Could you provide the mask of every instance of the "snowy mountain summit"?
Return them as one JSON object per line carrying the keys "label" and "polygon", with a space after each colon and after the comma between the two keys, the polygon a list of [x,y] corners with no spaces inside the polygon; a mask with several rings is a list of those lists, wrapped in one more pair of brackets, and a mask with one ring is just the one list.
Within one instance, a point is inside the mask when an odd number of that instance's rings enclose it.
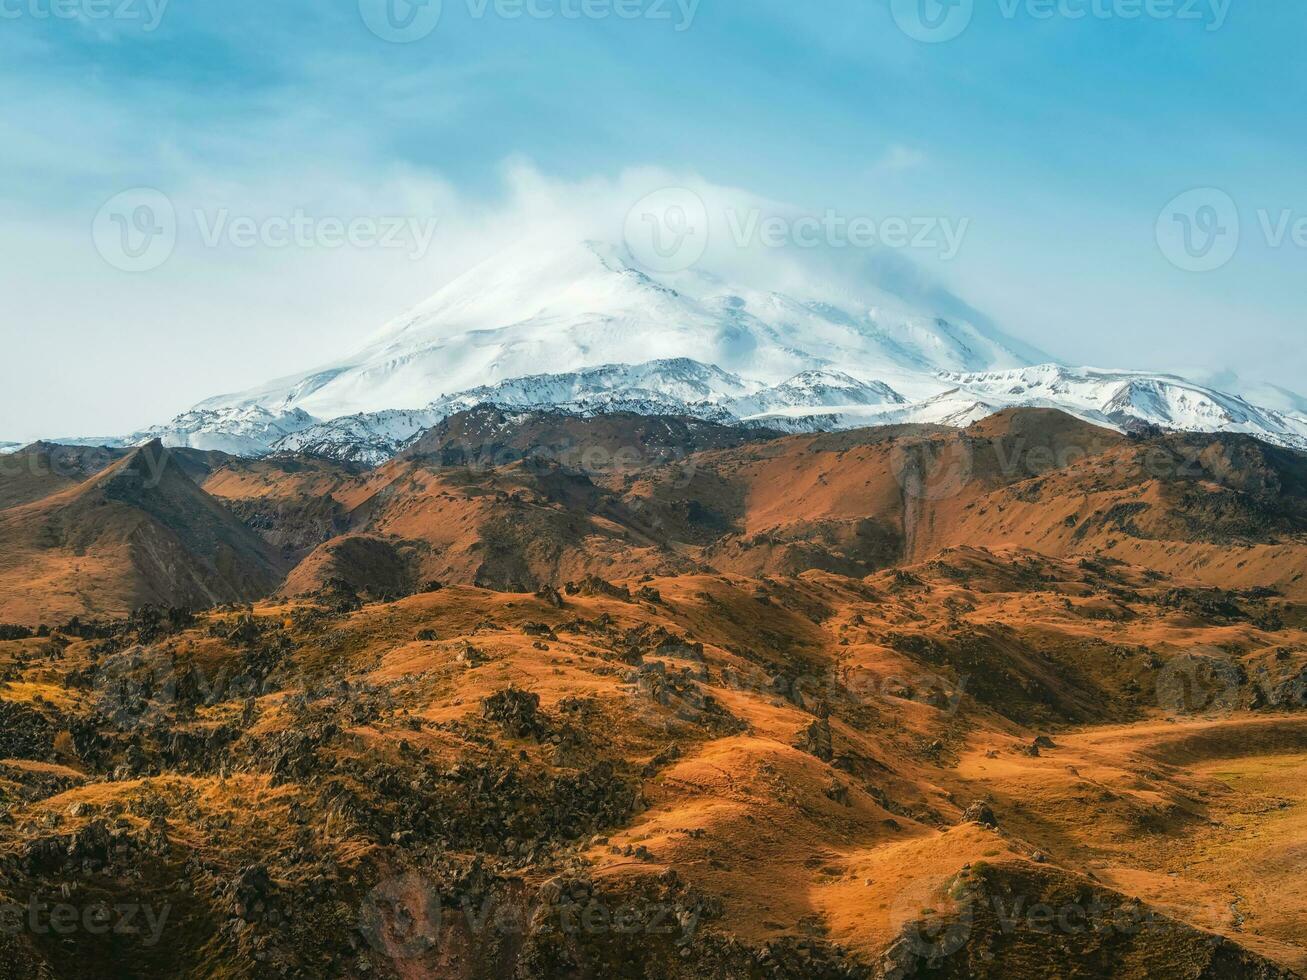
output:
{"label": "snowy mountain summit", "polygon": [[[258,406],[275,412],[301,409],[322,420],[395,409],[417,409],[458,393],[540,373],[563,375],[606,366],[680,360],[710,366],[759,387],[780,384],[806,371],[830,369],[895,386],[895,379],[937,371],[983,371],[1022,366],[1031,362],[1004,339],[965,323],[948,322],[870,288],[859,296],[797,296],[733,285],[700,270],[654,279],[611,246],[588,242],[566,249],[519,248],[478,265],[389,326],[354,356],[250,391],[204,401],[202,410]],[[683,385],[660,368],[666,394],[688,401],[729,393],[712,388],[721,378],[685,377]]]}
{"label": "snowy mountain summit", "polygon": [[375,464],[391,457],[420,432],[457,412],[485,403],[515,408],[553,408],[587,414],[621,411],[687,415],[724,422],[747,421],[800,431],[916,420],[962,425],[1008,406],[1056,406],[1098,423],[1123,428],[1145,423],[1178,429],[1248,432],[1278,443],[1307,448],[1307,418],[1256,407],[1243,400],[1174,377],[1070,368],[984,324],[942,316],[873,287],[781,292],[734,283],[700,269],[658,277],[641,270],[619,247],[585,241],[570,248],[519,247],[471,269],[385,328],[353,356],[240,393],[212,398],[170,423],[128,437],[256,455],[271,452],[309,452]]}

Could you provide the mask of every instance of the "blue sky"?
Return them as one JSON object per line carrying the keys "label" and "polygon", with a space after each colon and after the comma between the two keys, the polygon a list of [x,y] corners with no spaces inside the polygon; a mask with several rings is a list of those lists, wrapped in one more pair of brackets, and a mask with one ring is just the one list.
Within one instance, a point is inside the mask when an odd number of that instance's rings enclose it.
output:
{"label": "blue sky", "polygon": [[[1232,385],[1305,388],[1302,318],[1307,247],[1269,240],[1261,224],[1307,218],[1305,126],[1307,5],[1273,0],[974,0],[965,31],[937,44],[910,38],[902,26],[914,7],[888,1],[588,0],[592,16],[566,17],[582,0],[534,0],[538,16],[507,17],[513,0],[445,0],[438,25],[418,41],[391,44],[369,31],[357,0],[202,3],[153,0],[60,0],[74,17],[50,16],[52,0],[0,0],[0,218],[0,340],[0,440],[118,432],[165,419],[205,396],[247,386],[343,354],[492,244],[485,227],[531,220],[528,185],[549,187],[553,207],[613,186],[631,168],[655,168],[820,213],[966,218],[970,232],[956,259],[910,256],[938,281],[1013,333],[1070,362],[1179,372]],[[438,218],[441,232],[420,262],[379,250],[205,249],[185,234],[163,267],[131,275],[107,265],[89,232],[101,205],[122,191],[155,187],[188,208],[263,216],[304,208],[315,214],[402,214]],[[1177,267],[1158,246],[1157,223],[1169,201],[1194,188],[1216,188],[1233,202],[1242,228],[1237,250],[1218,268],[1200,273]]]}

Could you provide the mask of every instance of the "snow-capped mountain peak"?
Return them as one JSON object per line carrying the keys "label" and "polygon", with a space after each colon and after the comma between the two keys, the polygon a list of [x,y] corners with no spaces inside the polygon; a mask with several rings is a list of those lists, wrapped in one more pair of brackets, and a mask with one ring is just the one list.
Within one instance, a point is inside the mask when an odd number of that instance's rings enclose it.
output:
{"label": "snow-capped mountain peak", "polygon": [[638,269],[620,247],[584,242],[568,248],[521,247],[476,266],[394,321],[353,357],[238,394],[208,400],[198,407],[209,410],[258,405],[273,411],[300,409],[322,420],[395,409],[420,409],[446,396],[539,374],[543,364],[559,376],[615,365],[645,365],[677,360],[708,366],[761,386],[778,385],[806,371],[830,369],[884,382],[896,389],[933,370],[988,370],[1026,365],[1027,360],[1004,344],[1003,339],[969,323],[948,321],[868,286],[860,295],[791,295],[732,282],[700,270],[659,278]]}
{"label": "snow-capped mountain peak", "polygon": [[564,248],[527,243],[469,269],[411,312],[391,322],[353,356],[243,393],[212,398],[174,420],[119,441],[129,445],[160,437],[166,443],[252,455],[270,452],[310,452],[375,464],[395,454],[421,431],[458,412],[485,404],[508,410],[554,409],[581,414],[624,412],[691,416],[710,421],[768,424],[791,431],[908,422],[964,425],[1009,406],[1058,407],[1098,424],[1129,429],[1146,423],[1174,429],[1245,432],[1288,446],[1307,447],[1307,416],[1256,407],[1243,399],[1172,376],[1031,362],[1031,351],[989,326],[941,316],[871,286],[853,291],[807,284],[800,292],[755,287],[700,268],[665,277],[646,274],[618,246],[586,241]]}

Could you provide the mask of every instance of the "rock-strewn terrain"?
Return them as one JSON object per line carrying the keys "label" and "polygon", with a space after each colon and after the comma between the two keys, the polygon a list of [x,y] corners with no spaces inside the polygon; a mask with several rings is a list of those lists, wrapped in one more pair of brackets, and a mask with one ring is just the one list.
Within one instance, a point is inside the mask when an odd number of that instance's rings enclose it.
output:
{"label": "rock-strewn terrain", "polygon": [[[44,490],[32,478],[0,523],[46,564],[96,565],[121,591],[70,589],[64,577],[24,591],[16,562],[0,583],[0,844],[0,977],[1291,977],[1307,969],[1302,847],[1307,823],[1307,596],[1303,596],[1302,457],[1232,437],[1120,437],[1050,413],[1016,413],[957,434],[917,428],[723,442],[697,453],[603,467],[516,456],[483,467],[415,457],[370,472],[307,459],[247,461],[184,456],[156,486],[132,476],[146,461],[118,454]],[[175,534],[175,565],[207,587],[137,602],[142,560],[102,543],[125,516]],[[41,529],[71,513],[83,551]]]}

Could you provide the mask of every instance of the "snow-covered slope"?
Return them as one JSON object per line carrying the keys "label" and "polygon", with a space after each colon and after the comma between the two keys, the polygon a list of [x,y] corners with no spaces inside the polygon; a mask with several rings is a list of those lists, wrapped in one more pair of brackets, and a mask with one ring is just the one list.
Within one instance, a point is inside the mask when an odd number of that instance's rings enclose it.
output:
{"label": "snow-covered slope", "polygon": [[728,424],[744,422],[791,432],[826,430],[883,424],[924,423],[962,427],[1008,407],[1057,407],[1096,424],[1127,430],[1145,423],[1178,430],[1247,432],[1283,446],[1307,449],[1307,419],[1258,408],[1238,398],[1175,378],[1122,372],[1069,369],[1051,364],[1013,371],[963,375],[944,373],[920,378],[920,386],[933,385],[938,394],[910,402],[884,383],[863,381],[833,370],[805,372],[776,386],[765,387],[711,367],[680,359],[639,365],[609,365],[569,374],[531,376],[444,397],[420,411],[362,414],[322,423],[282,439],[272,448],[278,452],[305,452],[372,464],[393,456],[410,440],[447,417],[482,404],[507,409],[551,409],[585,415],[621,412],[690,416]]}
{"label": "snow-covered slope", "polygon": [[762,390],[762,386],[716,367],[684,358],[676,358],[637,364],[607,364],[567,373],[535,374],[490,385],[482,385],[433,401],[427,408],[452,414],[480,403],[492,403],[504,406],[534,408],[543,405],[563,405],[584,402],[599,405],[610,399],[632,400],[646,398],[669,405],[720,404]]}
{"label": "snow-covered slope", "polygon": [[1166,430],[1245,433],[1282,446],[1307,450],[1307,417],[1260,408],[1239,397],[1208,388],[1177,377],[1136,372],[1068,368],[1054,363],[1000,372],[978,373],[939,373],[934,379],[945,389],[931,397],[901,405],[852,405],[776,411],[755,416],[753,422],[775,424],[803,415],[811,426],[831,429],[883,424],[924,423],[962,427],[1009,407],[1057,408],[1095,424],[1126,430],[1152,425]]}
{"label": "snow-covered slope", "polygon": [[194,409],[177,417],[165,425],[152,427],[128,437],[128,445],[142,445],[159,438],[166,447],[185,447],[243,455],[261,455],[278,441],[315,423],[315,419],[300,409],[273,411],[257,406],[223,409]]}
{"label": "snow-covered slope", "polygon": [[260,456],[269,452],[274,444],[290,435],[314,425],[318,421],[301,410],[273,411],[254,405],[238,407],[205,409],[195,408],[176,417],[169,422],[122,436],[58,438],[49,440],[63,445],[126,448],[144,445],[157,439],[170,448],[191,448],[209,451],[217,451],[244,456]]}
{"label": "snow-covered slope", "polygon": [[307,454],[376,466],[394,457],[415,436],[438,422],[443,417],[432,412],[395,410],[369,414],[361,414],[313,424],[276,440],[267,447],[266,452]]}
{"label": "snow-covered slope", "polygon": [[1252,404],[1287,414],[1303,417],[1307,417],[1307,398],[1284,387],[1268,383],[1240,384],[1236,378],[1235,383],[1239,385],[1236,393]]}
{"label": "snow-covered slope", "polygon": [[746,420],[751,423],[792,432],[811,431],[825,431],[881,425],[912,424],[929,424],[963,427],[1002,410],[1006,405],[980,398],[973,392],[956,387],[947,389],[932,397],[913,402],[872,405],[849,405],[797,407],[751,416]]}
{"label": "snow-covered slope", "polygon": [[585,415],[625,412],[647,415],[688,415],[713,421],[734,422],[737,417],[722,405],[746,392],[763,390],[725,371],[683,358],[632,365],[606,365],[566,374],[532,375],[445,396],[418,410],[363,413],[318,423],[280,440],[270,447],[273,452],[301,452],[372,464],[394,456],[401,447],[428,428],[453,415],[481,405],[526,409],[553,408]]}
{"label": "snow-covered slope", "polygon": [[905,404],[903,397],[881,382],[863,382],[837,371],[819,370],[806,372],[769,388],[711,366],[681,358],[636,365],[606,365],[566,374],[535,375],[476,388],[437,400],[421,410],[363,413],[316,424],[280,440],[271,447],[274,452],[302,452],[373,464],[394,456],[407,441],[446,418],[484,404],[506,409],[554,409],[586,416],[626,412],[637,414],[686,416],[727,424],[778,411],[795,413],[784,428],[799,431],[822,427],[826,422],[806,418],[808,412],[852,406],[888,406]]}
{"label": "snow-covered slope", "polygon": [[11,454],[18,451],[23,446],[18,443],[0,441],[0,455],[4,455]]}
{"label": "snow-covered slope", "polygon": [[946,374],[943,379],[1000,406],[1025,405],[1060,407],[1089,420],[1125,428],[1146,424],[1185,431],[1216,431],[1249,433],[1278,444],[1307,449],[1307,417],[1254,406],[1244,399],[1168,375],[1151,375],[1137,372],[1075,369],[1050,364],[1018,370],[971,374]]}
{"label": "snow-covered slope", "polygon": [[[555,375],[582,374],[586,369],[615,364],[637,365],[679,359],[772,386],[803,372],[827,368],[891,384],[939,370],[981,371],[1026,365],[1030,361],[999,336],[968,323],[947,321],[869,287],[856,296],[798,296],[754,289],[697,270],[656,280],[638,269],[615,247],[588,242],[565,248],[522,247],[483,263],[449,284],[350,358],[242,393],[211,399],[198,407],[211,410],[258,405],[276,412],[299,408],[322,420],[395,409],[422,409],[440,398],[549,370]],[[698,378],[686,378],[686,387],[659,389],[681,400],[706,399],[711,393]],[[623,386],[649,388],[634,376],[620,381]]]}
{"label": "snow-covered slope", "polygon": [[724,404],[733,413],[740,418],[818,407],[853,406],[885,406],[906,404],[906,399],[892,388],[881,381],[862,381],[840,371],[822,369],[804,372],[778,385],[764,389],[752,395],[731,399]]}

